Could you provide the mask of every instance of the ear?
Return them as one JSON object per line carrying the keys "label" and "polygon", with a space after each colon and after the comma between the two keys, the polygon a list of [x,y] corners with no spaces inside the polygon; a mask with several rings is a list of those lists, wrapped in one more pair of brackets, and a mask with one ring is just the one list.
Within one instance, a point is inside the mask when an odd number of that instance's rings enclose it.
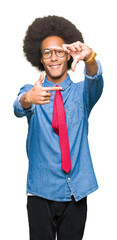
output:
{"label": "ear", "polygon": [[40,60],[43,65],[43,62],[42,57]]}

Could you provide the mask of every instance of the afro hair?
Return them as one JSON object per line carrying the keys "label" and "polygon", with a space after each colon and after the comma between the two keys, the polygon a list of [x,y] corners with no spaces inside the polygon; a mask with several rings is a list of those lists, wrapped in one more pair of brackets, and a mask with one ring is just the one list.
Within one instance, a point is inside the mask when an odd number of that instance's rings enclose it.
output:
{"label": "afro hair", "polygon": [[[49,16],[41,18],[36,18],[32,24],[27,29],[23,44],[23,50],[25,55],[27,59],[33,66],[37,67],[40,71],[44,71],[44,68],[42,63],[41,62],[41,46],[42,42],[46,37],[51,36],[57,36],[61,37],[64,41],[65,43],[69,44],[77,41],[84,42],[83,37],[80,31],[76,28],[74,24],[73,24],[68,20],[62,17],[57,16],[53,15],[55,16]],[[71,64],[73,60],[72,56],[68,62],[68,69],[71,69]]]}

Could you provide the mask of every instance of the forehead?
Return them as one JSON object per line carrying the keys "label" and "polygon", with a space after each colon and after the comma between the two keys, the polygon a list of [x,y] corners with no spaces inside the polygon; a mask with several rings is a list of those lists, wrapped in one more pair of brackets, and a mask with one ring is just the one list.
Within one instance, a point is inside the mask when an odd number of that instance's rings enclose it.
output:
{"label": "forehead", "polygon": [[61,37],[55,36],[50,36],[46,38],[42,41],[42,50],[44,50],[44,49],[58,46],[61,47],[63,43],[64,44],[65,43]]}

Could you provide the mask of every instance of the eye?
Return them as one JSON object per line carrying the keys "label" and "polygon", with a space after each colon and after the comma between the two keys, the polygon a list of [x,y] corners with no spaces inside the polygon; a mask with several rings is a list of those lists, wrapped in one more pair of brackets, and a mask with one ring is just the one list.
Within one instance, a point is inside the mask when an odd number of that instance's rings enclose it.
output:
{"label": "eye", "polygon": [[56,51],[58,54],[63,54],[63,51],[58,51],[60,50]]}
{"label": "eye", "polygon": [[46,50],[43,52],[45,56],[47,56],[51,54],[52,53],[48,50]]}
{"label": "eye", "polygon": [[51,50],[50,49],[46,49],[41,52],[44,59],[45,58],[50,58],[51,56]]}
{"label": "eye", "polygon": [[50,54],[50,51],[49,50],[44,52],[46,53],[44,54],[48,54],[46,55]]}
{"label": "eye", "polygon": [[63,57],[65,54],[65,52],[63,51],[57,50],[56,53],[58,57]]}

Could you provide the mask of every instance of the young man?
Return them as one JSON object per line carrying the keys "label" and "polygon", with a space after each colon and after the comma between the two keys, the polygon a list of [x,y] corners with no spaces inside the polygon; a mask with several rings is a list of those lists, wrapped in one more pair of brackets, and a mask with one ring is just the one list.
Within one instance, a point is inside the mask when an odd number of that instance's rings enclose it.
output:
{"label": "young man", "polygon": [[[17,117],[27,116],[29,127],[27,141],[27,153],[29,160],[29,167],[27,181],[27,190],[28,198],[27,205],[31,240],[54,240],[57,232],[57,240],[81,240],[83,236],[87,212],[87,195],[95,191],[98,187],[93,167],[88,144],[88,117],[93,107],[101,95],[103,87],[102,69],[99,61],[95,61],[96,53],[84,43],[82,35],[71,22],[61,17],[52,16],[41,18],[37,18],[28,28],[24,41],[24,52],[28,60],[41,71],[45,71],[46,75],[40,74],[39,80],[33,86],[29,84],[25,85],[21,88],[17,98],[14,104],[14,112]],[[76,65],[80,60],[84,61],[85,67],[85,80],[77,83],[73,83],[68,73],[68,69],[75,71]]]}

